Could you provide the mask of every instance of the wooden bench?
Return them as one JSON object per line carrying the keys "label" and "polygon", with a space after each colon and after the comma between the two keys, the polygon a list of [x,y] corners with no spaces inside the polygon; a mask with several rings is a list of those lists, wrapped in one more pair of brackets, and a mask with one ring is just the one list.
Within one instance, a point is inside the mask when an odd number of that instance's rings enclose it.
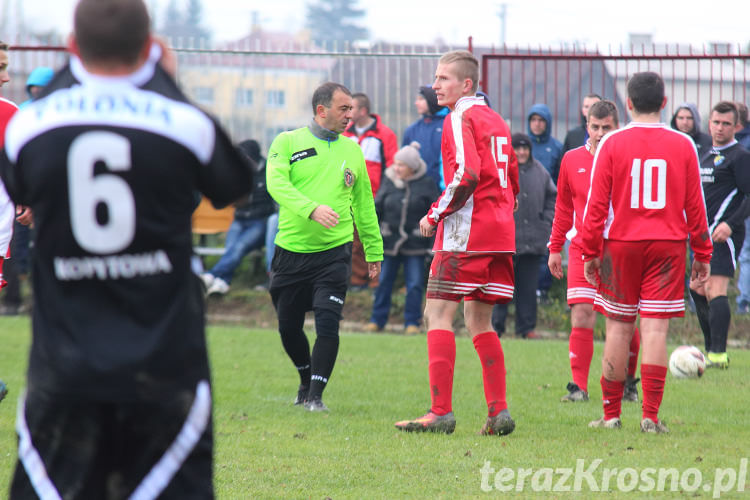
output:
{"label": "wooden bench", "polygon": [[200,256],[217,255],[222,255],[225,249],[223,245],[218,244],[210,245],[211,240],[218,241],[218,235],[222,234],[227,232],[233,220],[234,214],[234,206],[229,206],[218,211],[207,198],[203,197],[199,205],[194,212],[192,218],[192,230],[193,234],[198,235],[198,244],[194,246],[194,252]]}

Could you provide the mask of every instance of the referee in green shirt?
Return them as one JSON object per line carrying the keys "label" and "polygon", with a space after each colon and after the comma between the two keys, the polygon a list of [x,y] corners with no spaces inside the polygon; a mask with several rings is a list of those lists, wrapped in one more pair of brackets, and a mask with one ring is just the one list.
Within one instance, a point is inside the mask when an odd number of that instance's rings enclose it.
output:
{"label": "referee in green shirt", "polygon": [[[351,250],[353,238],[353,222],[357,227],[364,246],[371,279],[378,276],[383,255],[383,247],[370,184],[362,151],[357,143],[341,136],[352,116],[352,100],[350,91],[340,84],[328,82],[315,89],[312,100],[314,118],[308,126],[279,134],[272,143],[267,160],[267,185],[269,193],[280,205],[278,234],[275,239],[276,250],[272,262],[270,292],[277,313],[280,335],[284,347],[299,373],[300,383],[295,404],[303,404],[308,411],[328,411],[321,396],[333,370],[339,347],[339,328],[351,267]],[[305,312],[313,310],[317,337],[311,355],[309,343],[303,329]]]}

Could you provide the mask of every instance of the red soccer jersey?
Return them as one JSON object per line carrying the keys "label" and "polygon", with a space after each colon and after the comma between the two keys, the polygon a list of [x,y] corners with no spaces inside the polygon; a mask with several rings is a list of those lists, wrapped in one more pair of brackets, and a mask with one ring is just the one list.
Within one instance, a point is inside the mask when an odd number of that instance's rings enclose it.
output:
{"label": "red soccer jersey", "polygon": [[2,147],[4,143],[5,134],[5,130],[8,123],[12,117],[18,109],[18,106],[12,102],[4,98],[0,97],[0,147]]}
{"label": "red soccer jersey", "polygon": [[447,185],[444,191],[428,212],[428,221],[438,225],[434,251],[474,252],[515,252],[515,226],[513,216],[515,198],[519,191],[517,159],[511,145],[510,130],[502,117],[490,109],[481,97],[470,96],[459,99],[454,110],[445,118],[442,136],[442,152],[444,175]]}
{"label": "red soccer jersey", "polygon": [[[10,241],[12,237],[15,214],[15,207],[8,196],[1,180],[0,182],[0,259],[9,257],[10,253]],[[6,126],[18,109],[14,103],[6,99],[0,97],[0,149],[4,144]]]}
{"label": "red soccer jersey", "polygon": [[375,121],[361,136],[357,136],[354,122],[341,134],[357,142],[362,149],[365,160],[372,191],[374,197],[379,189],[383,173],[393,162],[394,156],[398,149],[397,138],[393,131],[382,123],[380,117],[376,114],[371,114]]}
{"label": "red soccer jersey", "polygon": [[553,224],[548,247],[551,253],[560,253],[567,239],[580,247],[580,231],[583,226],[583,215],[590,185],[591,171],[594,156],[589,152],[588,144],[566,152],[562,159],[557,186],[557,194]]}
{"label": "red soccer jersey", "polygon": [[696,148],[689,137],[662,124],[637,123],[633,122],[624,128],[610,133],[601,141],[594,159],[589,195],[584,215],[582,237],[583,260],[588,261],[601,255],[602,238],[623,241],[670,240],[685,240],[689,233],[691,246],[698,261],[709,263],[712,251],[701,184]]}

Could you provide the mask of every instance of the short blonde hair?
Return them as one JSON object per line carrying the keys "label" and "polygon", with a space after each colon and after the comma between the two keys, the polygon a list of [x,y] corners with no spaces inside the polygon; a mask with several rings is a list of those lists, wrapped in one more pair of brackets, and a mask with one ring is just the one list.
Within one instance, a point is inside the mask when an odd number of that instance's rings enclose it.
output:
{"label": "short blonde hair", "polygon": [[479,75],[479,65],[478,61],[472,53],[464,50],[457,50],[446,53],[440,58],[439,63],[445,65],[455,63],[454,67],[458,78],[462,80],[467,78],[472,80],[472,92],[478,91]]}

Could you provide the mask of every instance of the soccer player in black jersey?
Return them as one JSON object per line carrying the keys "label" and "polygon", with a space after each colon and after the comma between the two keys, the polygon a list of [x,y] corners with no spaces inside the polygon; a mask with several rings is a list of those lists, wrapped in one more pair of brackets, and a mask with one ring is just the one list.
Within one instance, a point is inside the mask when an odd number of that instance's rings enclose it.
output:
{"label": "soccer player in black jersey", "polygon": [[726,350],[731,311],[727,296],[728,283],[735,273],[736,264],[745,236],[744,220],[749,214],[750,203],[747,198],[750,193],[750,153],[738,143],[734,136],[738,117],[738,111],[734,102],[722,101],[713,107],[709,121],[709,131],[712,138],[712,148],[701,156],[700,168],[709,226],[712,236],[714,251],[711,262],[711,275],[704,285],[691,282],[690,287],[700,325],[703,332],[709,367],[728,368],[729,364]]}
{"label": "soccer player in black jersey", "polygon": [[18,410],[19,458],[10,491],[10,498],[120,499],[125,498],[213,498],[211,393],[204,326],[204,306],[199,278],[191,272],[191,214],[195,189],[221,207],[251,191],[252,175],[249,167],[214,120],[189,103],[159,62],[164,53],[150,36],[148,12],[142,0],[80,0],[75,11],[70,63],[59,71],[40,98],[15,115],[6,129],[5,151],[0,154],[0,173],[14,202],[32,207],[36,229],[32,272],[35,300],[27,390]]}

